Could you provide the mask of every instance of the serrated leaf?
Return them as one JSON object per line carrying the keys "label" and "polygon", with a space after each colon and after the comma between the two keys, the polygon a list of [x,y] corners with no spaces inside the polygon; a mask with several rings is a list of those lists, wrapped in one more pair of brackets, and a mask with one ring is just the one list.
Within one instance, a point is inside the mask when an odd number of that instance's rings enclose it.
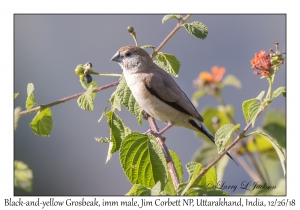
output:
{"label": "serrated leaf", "polygon": [[[88,90],[89,87],[92,86],[92,90],[98,87],[97,83],[94,81],[93,81],[89,83],[88,83],[85,81],[83,81],[79,80],[82,86],[85,90]],[[91,94],[93,101],[96,95],[95,91],[94,93],[93,91]]]}
{"label": "serrated leaf", "polygon": [[263,91],[255,98],[257,99],[261,101],[262,101],[262,99],[264,95],[265,91]]}
{"label": "serrated leaf", "polygon": [[20,94],[18,93],[14,93],[14,99],[18,97],[17,96]]}
{"label": "serrated leaf", "polygon": [[242,107],[243,113],[247,124],[251,118],[249,112],[249,108],[250,104],[251,104],[256,101],[259,101],[256,99],[250,99],[248,100],[243,102]]}
{"label": "serrated leaf", "polygon": [[273,94],[273,99],[277,97],[281,94],[283,94],[284,97],[286,97],[286,87],[280,87],[274,91]]}
{"label": "serrated leaf", "polygon": [[[170,150],[169,151],[169,152],[173,161],[178,177],[180,184],[183,180],[183,171],[182,166],[180,160],[178,156],[174,151]],[[169,195],[176,195],[176,191],[173,184],[170,173],[168,173],[168,180],[164,190]]]}
{"label": "serrated leaf", "polygon": [[262,130],[273,138],[276,139],[279,144],[282,148],[286,148],[286,120],[285,111],[278,109],[268,109],[265,115],[263,124],[262,126]]}
{"label": "serrated leaf", "polygon": [[29,110],[34,106],[35,102],[34,93],[33,95],[34,87],[33,83],[29,83],[27,86],[27,98],[25,104],[26,109]]}
{"label": "serrated leaf", "polygon": [[197,186],[198,184],[201,180],[197,181],[199,182],[194,183],[198,175],[201,171],[202,169],[202,165],[199,163],[193,162],[191,162],[187,164],[186,167],[188,171],[189,175],[189,179],[187,184],[185,188],[182,193],[188,192],[187,191],[187,190],[194,186]]}
{"label": "serrated leaf", "polygon": [[251,120],[252,124],[252,127],[254,127],[255,123],[257,117],[259,112],[260,112],[262,104],[260,100],[256,99],[256,101],[255,101],[250,104],[249,105],[248,110],[249,116]]}
{"label": "serrated leaf", "polygon": [[52,114],[50,108],[43,108],[39,111],[38,111],[36,115],[32,120],[30,124],[30,126],[32,130],[36,135],[43,136],[50,136],[50,134],[52,130],[52,123],[53,125]]}
{"label": "serrated leaf", "polygon": [[106,137],[105,138],[99,137],[101,138],[98,137],[93,138],[95,139],[95,141],[102,143],[110,143],[111,141],[112,140]]}
{"label": "serrated leaf", "polygon": [[156,196],[160,195],[161,190],[162,191],[161,187],[161,183],[159,180],[151,190],[151,195]]}
{"label": "serrated leaf", "polygon": [[183,20],[182,19],[182,16],[180,15],[165,15],[162,20],[162,24],[163,23],[167,20],[171,18],[174,18],[178,20],[179,21]]}
{"label": "serrated leaf", "polygon": [[259,130],[254,133],[257,133],[266,137],[267,137],[267,138],[270,142],[276,151],[278,155],[279,159],[281,163],[282,168],[284,173],[284,178],[286,175],[286,161],[285,154],[284,150],[280,147],[277,141],[267,134],[262,131]]}
{"label": "serrated leaf", "polygon": [[90,85],[84,94],[83,94],[79,97],[77,101],[78,105],[81,109],[89,111],[93,111],[94,107],[94,103],[92,93],[93,86],[91,85]]}
{"label": "serrated leaf", "polygon": [[156,60],[152,61],[158,66],[168,73],[171,74],[170,72],[171,72],[168,67],[169,66],[164,65],[164,63],[160,61]]}
{"label": "serrated leaf", "polygon": [[[213,161],[218,155],[217,148],[216,150],[216,145],[211,142],[205,142],[194,154],[192,159],[194,162],[201,163],[204,165],[206,165]],[[218,181],[221,181],[223,178],[224,172],[227,165],[229,161],[229,159],[227,156],[223,156],[220,161],[218,161],[215,165],[217,171],[217,175]]]}
{"label": "serrated leaf", "polygon": [[233,75],[228,75],[222,80],[221,85],[224,86],[230,85],[235,87],[237,88],[241,88],[242,84],[241,86],[241,83],[238,78]]}
{"label": "serrated leaf", "polygon": [[126,195],[129,196],[147,196],[151,195],[151,190],[139,184],[134,184],[132,188],[130,190]]}
{"label": "serrated leaf", "polygon": [[121,144],[120,153],[120,158],[122,167],[126,175],[132,184],[140,184],[146,187],[152,188],[159,180],[162,184],[164,189],[165,181],[167,174],[167,168],[165,159],[163,153],[156,140],[152,135],[146,135],[134,132],[125,137]]}
{"label": "serrated leaf", "polygon": [[144,49],[151,48],[154,52],[155,46],[151,45],[143,45],[145,46],[141,46],[140,48]]}
{"label": "serrated leaf", "polygon": [[14,110],[14,130],[18,129],[17,128],[20,115],[19,114],[21,111],[21,107],[16,107]]}
{"label": "serrated leaf", "polygon": [[229,140],[231,136],[234,131],[239,129],[240,128],[240,124],[235,125],[231,124],[225,124],[227,125],[223,125],[220,129],[219,128],[215,135],[215,142],[217,146],[219,154],[224,151],[225,147],[226,147]]}
{"label": "serrated leaf", "polygon": [[174,55],[165,53],[159,52],[156,57],[157,57],[158,61],[162,62],[163,64],[163,65],[167,66],[168,72],[176,77],[178,77],[180,67],[180,63]]}
{"label": "serrated leaf", "polygon": [[109,111],[111,112],[106,113],[108,125],[110,130],[110,140],[108,153],[106,161],[106,163],[109,161],[113,153],[119,150],[121,143],[125,137],[126,136],[131,133],[131,131],[128,127],[124,125],[122,121],[117,114],[116,115],[113,111]]}
{"label": "serrated leaf", "polygon": [[189,189],[193,187],[199,187],[206,190],[207,189],[215,189],[217,184],[217,177],[216,172],[214,167],[212,167],[201,177],[199,181],[195,182],[196,179],[202,170],[202,166],[200,163],[192,162],[191,162],[186,165],[186,166],[189,173],[190,174],[188,183],[187,184],[181,194],[182,195],[186,194]]}
{"label": "serrated leaf", "polygon": [[205,174],[206,175],[202,176],[198,185],[200,188],[205,189],[215,189],[217,184],[217,176],[215,167],[211,167]]}
{"label": "serrated leaf", "polygon": [[227,192],[220,190],[204,190],[200,188],[192,188],[187,192],[187,196],[224,196],[228,195]]}
{"label": "serrated leaf", "polygon": [[203,96],[207,94],[207,92],[203,90],[198,90],[194,92],[192,98],[192,102],[196,108],[198,105],[197,99],[198,100]]}
{"label": "serrated leaf", "polygon": [[21,161],[15,160],[14,163],[14,187],[15,187],[19,188],[28,192],[31,192],[32,190],[33,173],[31,169],[29,168],[27,164],[26,164]]}
{"label": "serrated leaf", "polygon": [[203,40],[204,39],[205,39],[208,33],[208,30],[206,26],[202,23],[198,21],[195,21],[191,23],[186,23],[183,25],[187,31],[195,37]]}
{"label": "serrated leaf", "polygon": [[117,96],[128,111],[132,113],[137,119],[140,125],[141,123],[142,125],[142,110],[141,108],[133,96],[131,91],[127,85],[127,84],[125,79],[123,75],[120,79],[120,82],[118,86],[117,85],[116,94]]}
{"label": "serrated leaf", "polygon": [[121,111],[121,104],[120,104],[121,102],[116,93],[116,89],[112,94],[109,100],[109,101],[111,104],[111,109],[113,112],[115,108],[119,110],[117,111]]}

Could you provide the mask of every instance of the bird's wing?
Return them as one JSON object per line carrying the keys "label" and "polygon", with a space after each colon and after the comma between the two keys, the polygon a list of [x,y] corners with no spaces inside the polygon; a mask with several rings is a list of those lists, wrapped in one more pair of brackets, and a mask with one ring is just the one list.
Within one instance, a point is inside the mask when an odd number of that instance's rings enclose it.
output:
{"label": "bird's wing", "polygon": [[168,73],[161,69],[156,69],[160,67],[157,67],[153,73],[148,73],[152,76],[150,78],[149,75],[145,81],[146,88],[150,93],[177,110],[192,116],[199,120],[203,122],[203,117],[199,114],[194,106],[183,91],[182,91],[178,85],[174,80]]}

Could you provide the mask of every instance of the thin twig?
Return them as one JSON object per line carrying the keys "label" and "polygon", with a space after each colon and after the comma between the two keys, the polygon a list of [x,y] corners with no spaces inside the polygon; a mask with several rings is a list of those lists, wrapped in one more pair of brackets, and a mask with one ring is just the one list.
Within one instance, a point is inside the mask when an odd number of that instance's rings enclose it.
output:
{"label": "thin twig", "polygon": [[[201,171],[197,176],[193,183],[189,186],[192,186],[199,181],[202,176],[213,166],[225,155],[226,155],[229,150],[234,146],[242,139],[244,138],[247,131],[251,126],[252,124],[252,122],[249,122],[239,136],[236,137],[236,138],[223,152],[216,158],[207,166],[201,170]],[[181,195],[185,195],[189,189],[185,189],[182,193]],[[257,116],[257,117],[262,113],[264,109],[261,109]]]}
{"label": "thin twig", "polygon": [[165,39],[156,49],[152,54],[151,57],[154,57],[163,47],[170,39],[181,27],[192,15],[190,14],[186,16],[182,21],[177,24],[177,25],[173,30]]}
{"label": "thin twig", "polygon": [[[76,98],[78,98],[86,92],[82,92],[84,93],[79,93],[72,96],[69,96],[54,102],[47,104],[38,106],[29,110],[27,110],[20,112],[20,116],[22,116],[36,112],[40,110],[41,108],[50,107],[72,100]],[[92,92],[98,92],[111,87],[115,86],[119,84],[119,81],[118,81],[110,84],[93,89]]]}
{"label": "thin twig", "polygon": [[253,142],[255,146],[256,150],[258,154],[258,157],[262,165],[262,168],[265,174],[266,180],[268,183],[272,183],[270,181],[269,173],[268,175],[267,166],[266,168],[263,159],[262,161],[261,153],[258,147],[256,140],[252,135],[251,137]]}
{"label": "thin twig", "polygon": [[239,162],[243,167],[248,174],[251,178],[251,179],[255,181],[255,180],[259,180],[259,178],[256,174],[249,166],[245,161],[240,155],[237,155],[235,156]]}
{"label": "thin twig", "polygon": [[[264,178],[261,171],[258,166],[254,157],[253,156],[253,155],[248,149],[244,143],[243,141],[241,144],[242,147],[245,151],[245,153],[248,157],[250,161],[254,167],[256,171],[260,176],[263,181],[264,179]],[[228,112],[226,109],[226,104],[222,96],[220,94],[217,98],[220,104],[224,107],[225,113],[231,123],[235,125],[236,123],[234,119]],[[242,167],[247,171],[246,167],[249,167],[247,163],[244,160],[244,166],[242,163]],[[233,155],[236,159],[237,155],[234,154]],[[240,161],[241,159],[239,158],[238,160]],[[250,177],[253,177],[250,175],[249,173]]]}

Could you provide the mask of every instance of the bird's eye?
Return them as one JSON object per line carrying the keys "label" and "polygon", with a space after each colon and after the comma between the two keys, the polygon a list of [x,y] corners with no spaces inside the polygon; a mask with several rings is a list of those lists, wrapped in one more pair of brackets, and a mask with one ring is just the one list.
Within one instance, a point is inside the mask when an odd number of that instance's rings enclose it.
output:
{"label": "bird's eye", "polygon": [[128,50],[125,54],[126,57],[128,57],[132,55],[133,54],[129,51]]}

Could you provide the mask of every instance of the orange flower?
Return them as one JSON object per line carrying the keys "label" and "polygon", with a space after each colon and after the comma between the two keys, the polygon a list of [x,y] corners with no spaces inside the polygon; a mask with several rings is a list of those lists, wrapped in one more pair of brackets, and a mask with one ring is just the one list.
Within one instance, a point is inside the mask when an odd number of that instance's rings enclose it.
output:
{"label": "orange flower", "polygon": [[212,74],[208,72],[202,72],[199,74],[199,78],[204,82],[212,83],[214,82],[216,83],[221,81],[223,77],[223,76],[226,71],[224,67],[220,67],[220,68],[216,66],[213,66],[211,72],[212,70]]}
{"label": "orange flower", "polygon": [[257,53],[255,53],[255,55],[253,59],[249,62],[252,64],[252,68],[258,69],[258,71],[254,71],[253,73],[259,75],[265,76],[269,75],[271,68],[272,65],[270,59],[270,55],[268,54],[266,54],[266,52],[262,50],[259,54]]}

